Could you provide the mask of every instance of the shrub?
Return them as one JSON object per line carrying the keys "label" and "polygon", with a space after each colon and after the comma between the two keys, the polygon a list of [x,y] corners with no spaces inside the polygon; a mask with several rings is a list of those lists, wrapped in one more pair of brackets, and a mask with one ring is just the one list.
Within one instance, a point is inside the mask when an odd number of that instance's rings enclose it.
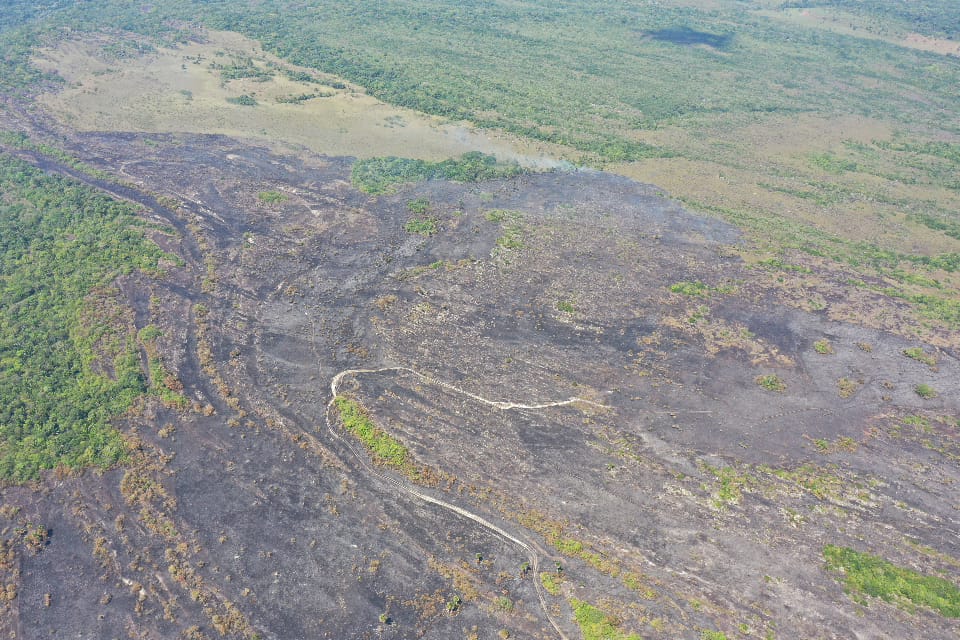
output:
{"label": "shrub", "polygon": [[777,392],[782,392],[786,390],[786,384],[775,374],[759,375],[755,379],[756,384],[768,391]]}
{"label": "shrub", "polygon": [[413,233],[428,236],[434,235],[438,230],[438,224],[436,218],[415,218],[410,220],[405,224],[404,229],[409,233]]}
{"label": "shrub", "polygon": [[845,377],[839,379],[837,383],[839,396],[842,398],[848,398],[854,395],[860,386],[858,382]]}
{"label": "shrub", "polygon": [[938,394],[936,390],[926,384],[919,384],[915,387],[915,391],[922,399],[930,399],[936,397]]}
{"label": "shrub", "polygon": [[227,102],[233,104],[244,106],[256,106],[258,103],[254,97],[248,94],[244,94],[237,97],[231,97],[227,98]]}
{"label": "shrub", "polygon": [[814,350],[819,354],[824,355],[828,355],[834,352],[833,348],[829,340],[823,339],[814,342]]}
{"label": "shrub", "polygon": [[435,162],[407,158],[389,157],[374,158],[359,160],[353,166],[351,177],[354,186],[367,193],[374,194],[388,193],[397,185],[437,179],[442,179],[460,182],[479,182],[485,180],[512,177],[520,174],[524,171],[516,163],[502,164],[497,162],[495,157],[477,152],[470,152],[458,158]]}

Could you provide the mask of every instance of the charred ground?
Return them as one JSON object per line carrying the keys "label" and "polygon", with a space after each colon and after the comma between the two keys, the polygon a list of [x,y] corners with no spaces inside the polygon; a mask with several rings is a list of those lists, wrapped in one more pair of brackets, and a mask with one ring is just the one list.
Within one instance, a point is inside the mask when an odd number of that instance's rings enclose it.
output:
{"label": "charred ground", "polygon": [[[574,617],[585,601],[604,611],[611,626],[646,637],[872,637],[944,637],[958,632],[957,622],[927,609],[851,598],[823,559],[825,545],[852,547],[931,575],[954,575],[958,554],[958,360],[956,331],[928,327],[926,345],[911,337],[913,315],[880,295],[833,298],[847,275],[807,256],[750,265],[740,258],[740,233],[723,222],[689,213],[652,187],[595,171],[536,174],[478,184],[421,183],[375,198],[350,186],[351,159],[273,151],[222,136],[85,134],[65,139],[68,150],[117,179],[107,182],[26,150],[16,154],[144,206],[144,216],[173,230],[153,238],[185,263],[160,279],[133,275],[120,283],[141,328],[156,326],[156,350],[183,389],[186,407],[148,398],[120,423],[131,451],[126,466],[102,473],[59,473],[32,487],[4,488],[7,553],[2,581],[15,587],[0,626],[20,637],[376,637],[579,637]],[[409,481],[355,454],[330,407],[332,378],[354,368],[373,372],[343,375],[341,388],[425,470],[416,489],[476,514],[535,549],[547,588],[542,608],[524,549],[483,526],[407,492]],[[498,408],[487,401],[534,405],[573,398],[583,401],[544,409]],[[30,524],[45,527],[43,544],[30,544]],[[938,392],[924,399],[919,384]]]}

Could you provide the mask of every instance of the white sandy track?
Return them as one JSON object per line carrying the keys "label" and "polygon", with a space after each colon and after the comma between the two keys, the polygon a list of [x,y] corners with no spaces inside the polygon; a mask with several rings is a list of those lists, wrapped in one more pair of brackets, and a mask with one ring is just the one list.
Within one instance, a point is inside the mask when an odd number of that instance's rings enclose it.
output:
{"label": "white sandy track", "polygon": [[328,431],[348,448],[368,471],[408,495],[427,503],[435,505],[476,523],[526,552],[532,573],[533,581],[543,613],[562,640],[569,640],[551,614],[539,578],[539,554],[533,543],[512,534],[482,517],[463,508],[425,493],[399,478],[382,473],[371,465],[367,456],[357,449],[354,442],[344,437],[334,426],[330,416],[330,410],[339,393],[339,387],[345,377],[366,374],[395,373],[409,373],[432,385],[466,396],[476,401],[501,410],[536,410],[578,404],[585,404],[603,408],[609,408],[604,405],[578,397],[573,397],[560,401],[530,404],[490,400],[406,367],[395,366],[375,369],[350,369],[342,371],[332,378],[330,386],[331,398],[327,406],[326,421]]}

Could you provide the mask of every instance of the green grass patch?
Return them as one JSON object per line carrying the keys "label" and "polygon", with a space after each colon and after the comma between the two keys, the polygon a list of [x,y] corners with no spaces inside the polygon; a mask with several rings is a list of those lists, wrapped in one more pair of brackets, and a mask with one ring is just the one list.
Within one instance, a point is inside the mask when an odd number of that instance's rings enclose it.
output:
{"label": "green grass patch", "polygon": [[960,618],[960,588],[952,582],[939,577],[925,575],[910,569],[897,566],[877,556],[856,551],[850,548],[828,545],[822,550],[829,570],[838,572],[838,577],[844,584],[846,591],[860,603],[866,604],[865,596],[876,597],[910,611],[918,607],[929,608],[948,618]]}
{"label": "green grass patch", "polygon": [[373,422],[367,410],[357,401],[347,396],[341,395],[335,399],[334,404],[339,414],[343,427],[361,442],[368,451],[376,464],[384,466],[400,473],[413,482],[431,485],[435,484],[441,476],[428,467],[418,464],[411,453],[401,442],[384,431]]}
{"label": "green grass patch", "polygon": [[560,312],[571,314],[575,312],[575,307],[571,301],[565,300],[560,300],[556,303],[556,307]]}
{"label": "green grass patch", "polygon": [[525,229],[522,223],[523,213],[519,211],[499,209],[494,209],[484,212],[484,218],[489,222],[496,223],[501,225],[502,232],[496,241],[496,248],[502,250],[515,250],[523,248]]}
{"label": "green grass patch", "polygon": [[693,297],[708,297],[714,293],[725,295],[737,292],[737,288],[731,285],[711,286],[698,280],[696,281],[683,281],[672,284],[669,288],[671,292]]}
{"label": "green grass patch", "polygon": [[417,215],[424,215],[430,208],[430,202],[427,198],[421,197],[407,203],[407,208],[413,213]]}
{"label": "green grass patch", "polygon": [[638,634],[626,633],[620,630],[620,623],[619,619],[586,602],[572,598],[570,602],[577,623],[580,628],[584,640],[642,640]]}
{"label": "green grass patch", "polygon": [[412,234],[417,234],[425,236],[431,236],[437,233],[439,229],[438,221],[435,218],[429,217],[423,218],[414,218],[406,222],[404,226],[405,231]]}
{"label": "green grass patch", "polygon": [[919,396],[924,399],[931,399],[937,396],[938,392],[932,387],[924,383],[922,383],[915,386],[915,393]]}
{"label": "green grass patch", "polygon": [[708,297],[710,289],[707,285],[700,281],[686,282],[688,281],[683,281],[672,284],[670,287],[671,292],[689,296],[700,297]]}
{"label": "green grass patch", "polygon": [[822,339],[814,342],[814,349],[818,354],[823,355],[830,355],[834,353],[833,347],[829,340],[825,339]]}
{"label": "green grass patch", "polygon": [[290,196],[278,191],[262,191],[258,193],[258,199],[262,202],[268,204],[275,204],[284,202],[288,200]]}
{"label": "green grass patch", "polygon": [[558,538],[553,541],[554,547],[563,554],[570,556],[578,556],[583,552],[584,547],[582,542],[571,538]]}
{"label": "green grass patch", "polygon": [[562,577],[553,573],[545,572],[541,572],[540,577],[541,583],[547,592],[555,596],[560,595],[561,591]]}
{"label": "green grass patch", "polygon": [[751,482],[751,477],[747,474],[739,473],[734,467],[714,467],[708,464],[702,464],[703,468],[717,479],[718,485],[713,501],[714,506],[718,509],[722,509],[729,505],[739,504],[742,498],[742,491]]}
{"label": "green grass patch", "polygon": [[377,463],[404,473],[412,465],[409,452],[404,445],[375,425],[369,416],[368,412],[356,401],[340,394],[335,400],[335,405],[339,412],[341,421],[344,428],[358,439],[369,451]]}
{"label": "green grass patch", "polygon": [[906,356],[933,368],[937,363],[937,359],[933,356],[925,353],[923,349],[919,347],[909,348],[903,350],[902,353]]}

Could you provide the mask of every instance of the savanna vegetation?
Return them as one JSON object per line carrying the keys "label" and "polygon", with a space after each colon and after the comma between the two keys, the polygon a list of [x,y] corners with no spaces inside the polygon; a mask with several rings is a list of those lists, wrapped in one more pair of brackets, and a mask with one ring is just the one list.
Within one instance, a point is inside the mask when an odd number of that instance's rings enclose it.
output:
{"label": "savanna vegetation", "polygon": [[400,184],[421,182],[427,180],[440,179],[461,182],[476,182],[490,179],[512,177],[523,172],[520,166],[514,163],[498,163],[496,157],[478,152],[469,152],[459,158],[433,162],[415,159],[391,157],[360,160],[354,164],[351,175],[354,186],[367,193],[374,194],[387,193]]}
{"label": "savanna vegetation", "polygon": [[[726,219],[747,231],[760,255],[800,252],[866,276],[848,279],[850,290],[865,289],[908,302],[923,322],[960,327],[960,183],[960,110],[954,88],[960,84],[960,58],[909,48],[896,38],[912,33],[931,38],[956,38],[959,13],[954,3],[938,0],[904,3],[883,0],[721,1],[700,9],[687,2],[641,3],[458,2],[445,1],[372,3],[280,1],[271,5],[167,0],[144,7],[114,0],[98,0],[80,5],[54,4],[41,11],[18,1],[6,21],[4,84],[18,91],[50,80],[27,63],[30,44],[52,39],[61,24],[79,30],[120,29],[157,44],[174,44],[192,37],[196,25],[240,32],[261,42],[264,49],[297,64],[338,75],[387,102],[552,143],[569,159],[656,181],[690,207]],[[465,179],[453,168],[392,158],[357,167],[355,184],[374,194],[399,183],[439,177]],[[805,26],[783,18],[811,8],[847,25],[848,32]],[[221,70],[229,76],[258,80],[268,71],[242,59]]]}

